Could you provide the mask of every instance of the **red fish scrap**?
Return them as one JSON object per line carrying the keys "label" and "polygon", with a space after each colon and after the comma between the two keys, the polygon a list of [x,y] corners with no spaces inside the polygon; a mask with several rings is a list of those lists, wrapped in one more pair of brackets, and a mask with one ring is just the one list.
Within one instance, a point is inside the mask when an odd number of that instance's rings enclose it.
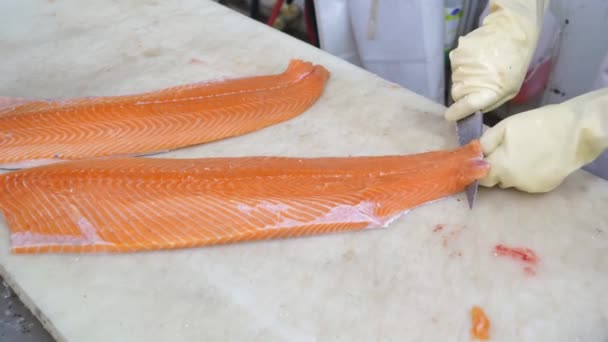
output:
{"label": "red fish scrap", "polygon": [[516,247],[508,247],[500,244],[495,246],[494,251],[495,256],[506,256],[528,263],[532,264],[536,264],[539,259],[533,250],[528,248]]}
{"label": "red fish scrap", "polygon": [[[529,265],[536,265],[539,259],[535,252],[529,248],[521,247],[508,247],[504,245],[500,244],[494,247],[494,256],[506,256],[511,258],[525,263]],[[526,274],[532,276],[536,274],[535,269],[531,266],[525,266],[523,269]]]}

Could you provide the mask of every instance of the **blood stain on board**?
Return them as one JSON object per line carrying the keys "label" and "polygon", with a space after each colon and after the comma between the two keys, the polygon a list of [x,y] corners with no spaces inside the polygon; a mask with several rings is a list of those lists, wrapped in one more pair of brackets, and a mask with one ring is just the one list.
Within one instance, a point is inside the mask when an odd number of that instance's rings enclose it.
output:
{"label": "blood stain on board", "polygon": [[525,267],[523,268],[525,269],[523,269],[526,275],[531,276],[532,276],[536,275],[536,271],[531,267],[527,267],[529,266]]}
{"label": "blood stain on board", "polygon": [[528,264],[522,269],[527,275],[532,276],[536,274],[534,267],[538,262],[539,258],[535,252],[532,249],[524,247],[511,247],[499,244],[494,247],[494,255],[508,257],[514,260]]}
{"label": "blood stain on board", "polygon": [[462,257],[462,252],[460,251],[455,251],[449,254],[451,255],[448,256],[453,257]]}
{"label": "blood stain on board", "polygon": [[205,63],[201,60],[197,58],[191,58],[188,63],[189,64],[193,64],[193,65],[197,64],[201,64]]}
{"label": "blood stain on board", "polygon": [[456,240],[466,227],[467,226],[457,227],[449,227],[444,224],[436,224],[433,229],[433,233],[439,234],[441,240],[441,244],[444,248],[448,249],[448,256],[451,258],[462,257],[462,251],[453,248],[449,245],[452,241]]}
{"label": "blood stain on board", "polygon": [[510,247],[500,244],[495,246],[494,251],[495,256],[506,256],[528,263],[533,264],[537,263],[539,259],[534,251],[528,248],[522,247]]}

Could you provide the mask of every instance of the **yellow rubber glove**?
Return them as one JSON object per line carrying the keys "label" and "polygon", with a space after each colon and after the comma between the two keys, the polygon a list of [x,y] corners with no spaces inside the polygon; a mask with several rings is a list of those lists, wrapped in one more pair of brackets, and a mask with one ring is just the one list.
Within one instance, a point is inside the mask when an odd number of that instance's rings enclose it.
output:
{"label": "yellow rubber glove", "polygon": [[481,138],[481,142],[486,160],[492,166],[489,174],[480,181],[480,185],[487,186],[513,187],[526,192],[535,193],[551,191],[563,182],[568,175],[592,161],[608,148],[608,88],[603,88],[574,98],[560,104],[550,105],[517,114],[507,118],[485,132]]}
{"label": "yellow rubber glove", "polygon": [[481,109],[483,113],[493,110],[514,97],[518,92],[523,82],[541,31],[543,17],[549,0],[491,0],[488,16],[484,19],[481,26],[459,39],[457,48],[449,53],[452,71],[452,83],[451,94],[454,102],[444,114],[447,120],[454,121],[465,117]]}

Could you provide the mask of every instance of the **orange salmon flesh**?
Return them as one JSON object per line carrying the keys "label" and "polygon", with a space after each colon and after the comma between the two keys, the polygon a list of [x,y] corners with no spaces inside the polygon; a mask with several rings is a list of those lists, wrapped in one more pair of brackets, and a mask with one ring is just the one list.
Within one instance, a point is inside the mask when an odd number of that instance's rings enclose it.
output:
{"label": "orange salmon flesh", "polygon": [[284,72],[276,75],[250,77],[178,86],[141,94],[121,96],[94,97],[60,100],[36,100],[0,98],[0,168],[17,169],[45,165],[64,161],[113,156],[137,156],[162,152],[252,132],[290,119],[306,111],[322,94],[330,74],[324,67],[300,60],[292,60]]}
{"label": "orange salmon flesh", "polygon": [[10,229],[11,249],[13,253],[64,253],[125,252],[196,247],[277,238],[283,238],[385,227],[396,218],[411,208],[461,192],[468,185],[487,174],[489,165],[484,162],[479,141],[475,141],[456,149],[407,155],[309,158],[256,157],[177,159],[118,157],[71,161],[24,169],[0,175],[0,209]]}

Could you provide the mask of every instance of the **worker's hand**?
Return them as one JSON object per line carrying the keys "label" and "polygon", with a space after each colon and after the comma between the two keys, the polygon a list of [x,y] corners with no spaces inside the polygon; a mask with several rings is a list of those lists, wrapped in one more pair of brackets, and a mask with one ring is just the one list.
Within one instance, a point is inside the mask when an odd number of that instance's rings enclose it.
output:
{"label": "worker's hand", "polygon": [[549,0],[491,0],[489,13],[480,27],[459,39],[457,48],[449,53],[452,71],[452,83],[451,94],[454,102],[445,113],[445,119],[453,121],[466,117],[480,109],[483,113],[493,110],[514,97],[518,92],[522,84],[535,49],[542,26],[542,19]]}
{"label": "worker's hand", "polygon": [[551,191],[559,185],[569,174],[594,160],[598,156],[608,147],[608,87],[572,99],[561,104],[551,105],[514,115],[502,121],[484,133],[481,142],[486,160],[491,166],[490,173],[479,183],[484,186],[498,186],[502,188],[513,187],[526,192],[534,193]]}

